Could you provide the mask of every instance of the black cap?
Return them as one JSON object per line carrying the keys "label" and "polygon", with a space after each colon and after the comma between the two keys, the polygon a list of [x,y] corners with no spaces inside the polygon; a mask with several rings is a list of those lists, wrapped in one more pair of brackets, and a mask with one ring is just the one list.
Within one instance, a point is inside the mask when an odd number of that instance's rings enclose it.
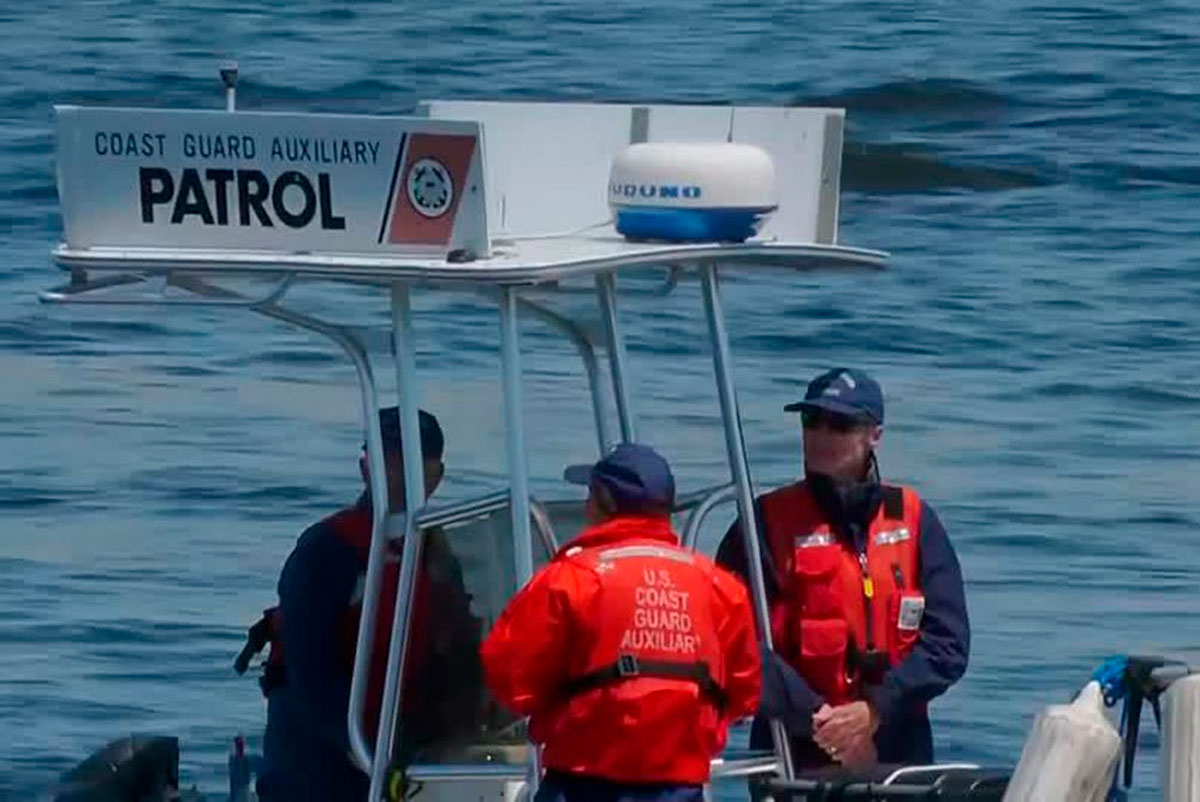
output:
{"label": "black cap", "polygon": [[[422,457],[426,459],[440,459],[444,453],[444,435],[439,423],[433,414],[420,409],[418,414]],[[386,453],[399,453],[401,449],[401,433],[398,407],[393,406],[380,409],[379,418],[384,449]]]}

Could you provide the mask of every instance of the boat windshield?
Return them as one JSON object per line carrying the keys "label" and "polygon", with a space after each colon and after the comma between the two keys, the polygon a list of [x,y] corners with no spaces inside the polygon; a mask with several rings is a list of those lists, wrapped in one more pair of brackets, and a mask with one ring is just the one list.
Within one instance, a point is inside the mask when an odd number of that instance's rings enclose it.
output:
{"label": "boat windshield", "polygon": [[[402,764],[524,763],[526,739],[521,720],[504,710],[487,692],[479,659],[479,646],[517,589],[509,491],[500,492],[422,516],[419,525],[423,537],[422,568],[416,589],[398,728],[392,762]],[[543,566],[555,551],[555,538],[546,509],[534,501],[531,522],[535,563]]]}

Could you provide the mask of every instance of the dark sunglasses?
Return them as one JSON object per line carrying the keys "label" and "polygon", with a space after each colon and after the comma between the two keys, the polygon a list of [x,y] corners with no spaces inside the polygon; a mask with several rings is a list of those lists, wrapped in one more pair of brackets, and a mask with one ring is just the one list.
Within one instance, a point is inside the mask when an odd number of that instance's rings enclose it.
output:
{"label": "dark sunglasses", "polygon": [[847,433],[856,429],[871,426],[871,421],[863,416],[857,416],[821,410],[803,410],[801,414],[803,428],[807,430],[813,430],[826,427],[837,433]]}

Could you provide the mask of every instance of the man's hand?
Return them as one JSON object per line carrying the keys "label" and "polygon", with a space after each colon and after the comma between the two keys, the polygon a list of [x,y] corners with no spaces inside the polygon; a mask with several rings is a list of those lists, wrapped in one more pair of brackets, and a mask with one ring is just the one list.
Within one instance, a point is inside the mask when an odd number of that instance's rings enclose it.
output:
{"label": "man's hand", "polygon": [[822,704],[819,710],[813,715],[812,732],[815,734],[823,725],[829,721],[834,709],[828,704]]}
{"label": "man's hand", "polygon": [[860,766],[874,762],[876,758],[873,740],[873,736],[879,725],[878,715],[866,701],[859,701],[832,708],[825,704],[813,717],[813,736],[816,743],[829,754],[833,760],[847,766]]}

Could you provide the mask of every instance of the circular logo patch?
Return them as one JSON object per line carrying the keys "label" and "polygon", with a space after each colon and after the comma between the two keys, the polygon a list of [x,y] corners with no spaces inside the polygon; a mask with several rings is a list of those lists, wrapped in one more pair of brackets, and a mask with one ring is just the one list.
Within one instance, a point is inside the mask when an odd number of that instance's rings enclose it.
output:
{"label": "circular logo patch", "polygon": [[434,218],[441,216],[450,208],[454,191],[452,179],[446,167],[437,160],[430,158],[422,158],[414,163],[410,169],[407,180],[407,189],[409,200],[416,211],[425,217]]}

